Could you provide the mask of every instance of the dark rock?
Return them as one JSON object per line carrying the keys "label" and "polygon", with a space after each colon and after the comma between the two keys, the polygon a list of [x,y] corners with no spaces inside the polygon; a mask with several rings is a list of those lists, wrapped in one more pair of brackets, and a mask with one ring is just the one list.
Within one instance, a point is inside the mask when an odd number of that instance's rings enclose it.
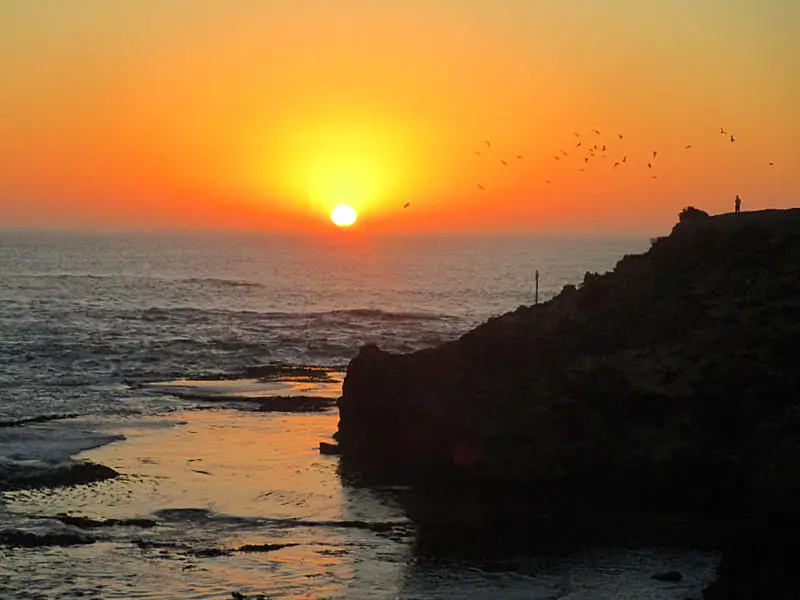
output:
{"label": "dark rock", "polygon": [[158,549],[181,550],[191,553],[191,549],[186,545],[173,542],[168,542],[152,540],[135,539],[131,542],[141,549]]}
{"label": "dark rock", "polygon": [[675,571],[666,571],[668,572],[658,573],[651,576],[651,579],[664,582],[680,582],[682,579],[682,573]]}
{"label": "dark rock", "polygon": [[212,558],[231,555],[231,550],[224,549],[218,548],[204,548],[206,549],[193,550],[186,553],[199,558]]}
{"label": "dark rock", "polygon": [[[460,531],[485,525],[481,532],[519,533],[540,525],[541,514],[565,522],[574,517],[674,514],[759,523],[756,529],[792,531],[800,539],[800,309],[800,208],[713,216],[689,206],[669,236],[658,238],[645,254],[624,256],[610,273],[587,275],[579,287],[567,287],[554,299],[494,318],[450,343],[409,354],[391,354],[373,345],[363,346],[349,364],[344,382],[337,436],[343,476],[412,487],[405,501],[413,519],[425,529]],[[754,534],[742,534],[745,548]],[[732,525],[730,538],[742,530]]]}
{"label": "dark rock", "polygon": [[736,543],[732,544],[725,550],[722,561],[717,570],[718,579],[703,591],[703,600],[770,600],[796,598],[800,597],[800,537],[794,532],[773,532],[769,535],[764,535],[763,529],[742,536]]}
{"label": "dark rock", "polygon": [[149,519],[115,519],[97,520],[86,517],[65,515],[60,515],[53,517],[65,524],[77,527],[83,529],[93,529],[103,527],[124,526],[146,528],[151,528],[157,525],[156,521]]}
{"label": "dark rock", "polygon": [[283,543],[271,544],[267,543],[265,544],[246,544],[236,549],[237,552],[252,553],[270,552],[284,548],[296,546],[299,544],[293,543]]}
{"label": "dark rock", "polygon": [[689,206],[681,210],[679,217],[679,222],[684,223],[696,221],[702,221],[710,218],[709,214],[705,211],[696,208],[691,206]]}
{"label": "dark rock", "polygon": [[325,442],[319,442],[319,448],[320,454],[331,455],[340,455],[340,450],[338,444],[336,444]]}
{"label": "dark rock", "polygon": [[95,540],[87,535],[68,532],[60,533],[48,533],[40,534],[14,529],[7,529],[0,531],[0,545],[29,548],[53,546],[60,546],[64,547],[68,546],[94,544]]}
{"label": "dark rock", "polygon": [[0,465],[0,491],[7,491],[27,489],[65,487],[87,484],[115,478],[119,476],[118,472],[109,467],[89,461],[76,461],[51,464],[47,463],[28,464],[24,463],[5,463]]}

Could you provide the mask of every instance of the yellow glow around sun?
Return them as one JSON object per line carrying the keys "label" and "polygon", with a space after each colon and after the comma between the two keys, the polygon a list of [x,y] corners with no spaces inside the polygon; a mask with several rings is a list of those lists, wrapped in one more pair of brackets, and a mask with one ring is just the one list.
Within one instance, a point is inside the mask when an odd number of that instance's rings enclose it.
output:
{"label": "yellow glow around sun", "polygon": [[331,215],[335,207],[346,203],[358,215],[369,215],[374,219],[397,210],[406,197],[419,196],[436,170],[436,161],[429,155],[432,151],[427,142],[428,130],[423,130],[419,122],[388,109],[371,106],[353,97],[352,104],[342,101],[330,106],[298,106],[282,117],[282,125],[267,132],[266,126],[254,125],[250,129],[255,132],[246,146],[248,158],[241,161],[246,170],[243,176],[249,187],[271,202],[285,204],[314,217]]}
{"label": "yellow glow around sun", "polygon": [[331,219],[334,224],[340,227],[344,227],[352,225],[357,221],[357,213],[352,207],[346,204],[340,204],[333,209],[331,213]]}

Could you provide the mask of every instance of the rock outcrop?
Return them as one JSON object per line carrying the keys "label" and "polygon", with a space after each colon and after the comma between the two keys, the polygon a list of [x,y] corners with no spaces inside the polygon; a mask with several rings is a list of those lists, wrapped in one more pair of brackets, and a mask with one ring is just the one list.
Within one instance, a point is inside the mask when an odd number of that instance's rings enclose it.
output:
{"label": "rock outcrop", "polygon": [[796,528],[800,519],[800,209],[708,216],[701,211],[685,211],[670,235],[655,240],[646,254],[625,256],[609,274],[587,274],[579,286],[568,286],[553,300],[496,317],[451,343],[406,355],[387,354],[374,346],[363,347],[349,365],[341,399],[338,438],[344,472],[415,485],[425,498],[420,518],[457,523],[488,517],[492,523],[509,520],[518,526],[525,515],[564,512],[617,514],[678,512],[779,522]]}

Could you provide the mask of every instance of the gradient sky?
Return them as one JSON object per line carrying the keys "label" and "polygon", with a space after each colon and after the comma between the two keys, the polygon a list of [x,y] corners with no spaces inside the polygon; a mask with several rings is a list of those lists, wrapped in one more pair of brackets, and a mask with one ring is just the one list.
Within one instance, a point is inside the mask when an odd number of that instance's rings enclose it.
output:
{"label": "gradient sky", "polygon": [[[800,1],[785,0],[335,0],[1,0],[0,11],[0,228],[186,229],[290,229],[331,228],[327,213],[338,202],[350,203],[360,212],[359,228],[380,231],[491,231],[659,233],[672,226],[681,207],[692,204],[713,212],[731,211],[737,192],[748,209],[797,206],[800,195],[800,35]],[[584,162],[585,148],[606,143],[608,156]],[[735,144],[719,132],[722,126],[736,136]]]}

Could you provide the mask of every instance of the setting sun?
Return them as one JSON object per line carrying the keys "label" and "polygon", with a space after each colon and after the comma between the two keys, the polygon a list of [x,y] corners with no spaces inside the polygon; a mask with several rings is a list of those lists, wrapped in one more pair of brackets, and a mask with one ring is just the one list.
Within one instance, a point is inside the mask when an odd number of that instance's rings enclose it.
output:
{"label": "setting sun", "polygon": [[340,227],[346,227],[354,224],[357,219],[357,213],[352,207],[346,204],[341,204],[334,208],[331,213],[331,219],[334,224]]}

